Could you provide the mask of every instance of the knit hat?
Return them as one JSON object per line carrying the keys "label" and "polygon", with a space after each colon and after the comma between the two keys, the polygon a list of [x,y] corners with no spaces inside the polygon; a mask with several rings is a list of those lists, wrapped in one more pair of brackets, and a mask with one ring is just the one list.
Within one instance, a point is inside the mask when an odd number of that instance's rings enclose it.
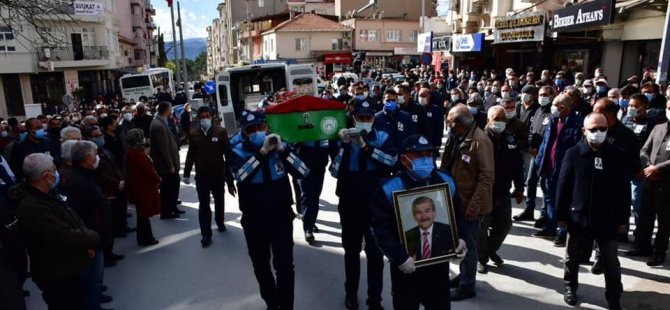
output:
{"label": "knit hat", "polygon": [[126,136],[126,140],[128,144],[131,148],[140,149],[144,148],[146,141],[143,130],[137,128],[129,130]]}

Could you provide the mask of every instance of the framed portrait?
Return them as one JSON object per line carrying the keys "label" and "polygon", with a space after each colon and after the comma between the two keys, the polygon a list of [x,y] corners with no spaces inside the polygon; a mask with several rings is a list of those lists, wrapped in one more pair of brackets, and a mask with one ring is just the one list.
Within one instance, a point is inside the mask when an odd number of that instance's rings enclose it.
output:
{"label": "framed portrait", "polygon": [[414,259],[416,267],[425,266],[444,262],[456,256],[455,251],[458,244],[458,239],[454,207],[449,186],[445,184],[440,184],[393,192],[394,207],[400,240],[408,255]]}

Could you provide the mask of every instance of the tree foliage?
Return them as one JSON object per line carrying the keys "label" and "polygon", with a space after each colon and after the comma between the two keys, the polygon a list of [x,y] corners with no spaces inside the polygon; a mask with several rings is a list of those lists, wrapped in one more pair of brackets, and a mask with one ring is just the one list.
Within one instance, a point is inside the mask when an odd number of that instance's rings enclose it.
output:
{"label": "tree foliage", "polygon": [[[36,43],[46,43],[57,44],[62,43],[63,37],[55,34],[64,33],[67,31],[64,21],[71,22],[78,24],[72,17],[74,14],[74,8],[71,1],[61,0],[0,0],[0,23],[4,26],[9,26],[17,36],[21,36],[31,42]],[[37,37],[29,37],[24,34],[33,32]]]}

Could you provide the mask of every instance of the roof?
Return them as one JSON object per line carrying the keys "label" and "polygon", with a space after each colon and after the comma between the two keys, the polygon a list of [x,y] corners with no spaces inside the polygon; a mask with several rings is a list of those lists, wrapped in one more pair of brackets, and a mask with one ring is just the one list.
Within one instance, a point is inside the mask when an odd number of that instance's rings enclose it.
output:
{"label": "roof", "polygon": [[326,32],[351,31],[352,29],[346,26],[316,14],[310,13],[303,13],[278,25],[264,33],[279,32]]}

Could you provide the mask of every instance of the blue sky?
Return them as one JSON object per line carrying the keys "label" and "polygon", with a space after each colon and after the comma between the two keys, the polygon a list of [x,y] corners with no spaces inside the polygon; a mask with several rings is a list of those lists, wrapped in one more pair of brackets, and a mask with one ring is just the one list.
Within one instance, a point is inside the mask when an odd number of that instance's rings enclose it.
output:
{"label": "blue sky", "polygon": [[[213,19],[219,17],[216,8],[220,0],[181,0],[180,3],[184,38],[207,38],[206,27],[210,25]],[[154,18],[154,22],[160,27],[161,32],[171,35],[170,14],[170,9],[167,5],[166,0],[150,0],[156,11]],[[177,19],[177,0],[174,0],[175,22]],[[177,29],[177,35],[179,30]]]}

